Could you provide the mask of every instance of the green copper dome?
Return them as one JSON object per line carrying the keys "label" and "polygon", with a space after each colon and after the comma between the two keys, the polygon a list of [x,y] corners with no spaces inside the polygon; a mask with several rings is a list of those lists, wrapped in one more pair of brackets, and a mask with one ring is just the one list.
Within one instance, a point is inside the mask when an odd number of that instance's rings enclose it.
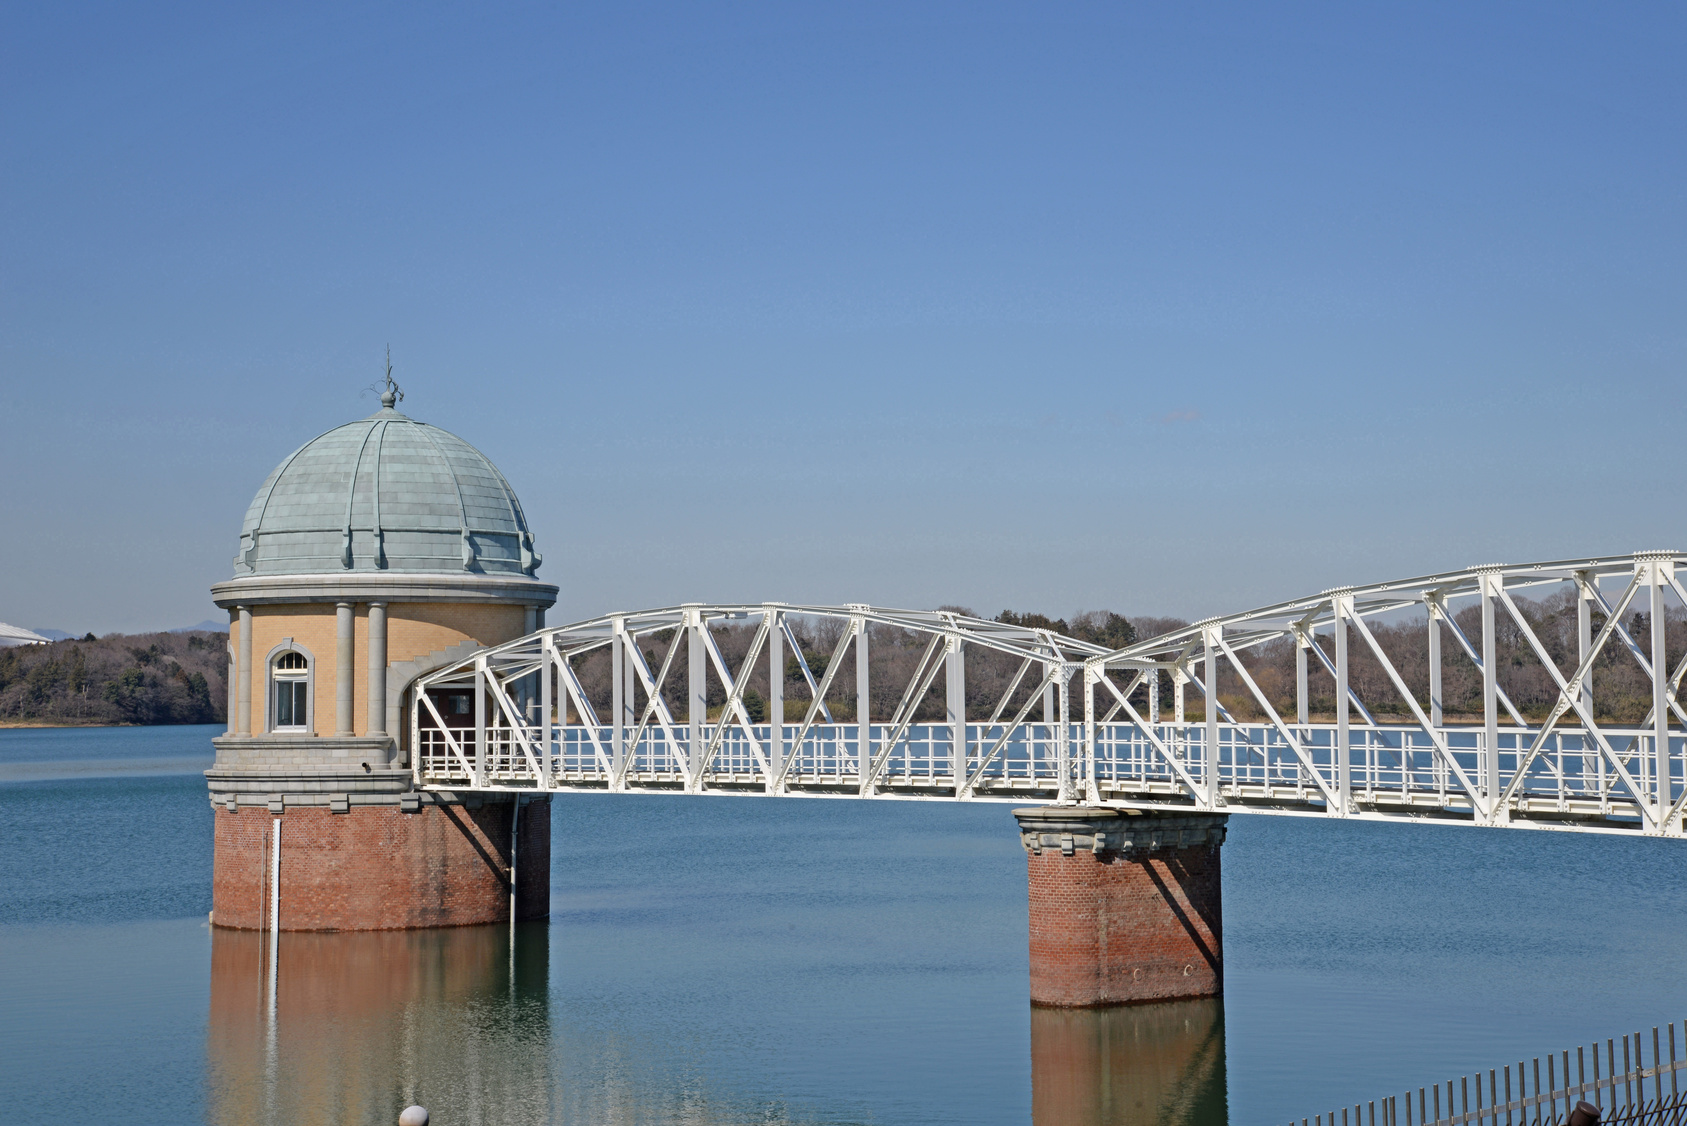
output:
{"label": "green copper dome", "polygon": [[348,572],[463,572],[532,576],[540,564],[520,503],[500,471],[479,451],[450,432],[414,420],[394,409],[394,395],[383,395],[383,409],[365,419],[339,426],[308,442],[282,462],[266,479],[245,515],[235,576],[344,573]]}

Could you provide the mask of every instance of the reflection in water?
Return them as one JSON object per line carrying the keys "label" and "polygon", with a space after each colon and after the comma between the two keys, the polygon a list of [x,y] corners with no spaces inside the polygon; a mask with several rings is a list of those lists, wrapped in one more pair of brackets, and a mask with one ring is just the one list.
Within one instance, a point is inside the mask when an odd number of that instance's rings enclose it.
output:
{"label": "reflection in water", "polygon": [[1034,1126],[1222,1126],[1228,1121],[1222,999],[1210,999],[1091,1009],[1031,1008],[1031,1041]]}
{"label": "reflection in water", "polygon": [[281,935],[273,1029],[267,987],[266,936],[251,931],[213,930],[210,1004],[208,1118],[215,1123],[367,1123],[388,1126],[408,1103],[422,1103],[439,1122],[538,1123],[551,1121],[550,1034],[548,1014],[548,923],[519,926],[513,951],[507,925],[393,932],[301,933]]}

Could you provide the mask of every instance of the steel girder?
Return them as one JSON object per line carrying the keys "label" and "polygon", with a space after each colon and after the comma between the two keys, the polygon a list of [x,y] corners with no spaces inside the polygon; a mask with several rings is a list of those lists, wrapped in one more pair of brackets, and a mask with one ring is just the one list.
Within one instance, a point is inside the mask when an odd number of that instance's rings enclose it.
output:
{"label": "steel girder", "polygon": [[[839,607],[770,604],[687,605],[603,616],[533,634],[480,652],[419,678],[410,696],[412,764],[417,784],[438,789],[631,789],[965,798],[988,796],[1069,800],[1073,797],[1072,737],[1067,686],[1105,648],[1069,636],[944,612],[911,611],[854,604]],[[890,715],[871,715],[870,640],[874,627],[894,628],[923,649]],[[991,651],[1018,663],[1016,674],[986,720],[966,717],[966,652]],[[768,671],[769,716],[782,718],[787,646],[807,688],[801,720],[777,723],[750,717],[746,696],[758,666]],[[611,714],[602,717],[579,676],[582,658],[608,650]],[[817,676],[792,625],[826,621],[838,626],[834,648]],[[855,654],[855,718],[841,723],[827,697],[852,648]],[[438,688],[472,688],[475,720],[451,724],[428,694]],[[722,625],[749,625],[754,631],[734,670],[712,627]],[[945,674],[945,717],[940,723],[917,718],[941,671]],[[1007,720],[1005,715],[1021,686],[1045,688],[1042,723],[1029,721],[1037,691]],[[710,707],[704,669],[712,670],[726,700]],[[687,679],[680,709],[670,706],[680,665]]]}
{"label": "steel girder", "polygon": [[[1478,567],[1322,593],[1196,624],[1110,652],[1075,638],[953,614],[854,605],[694,604],[612,615],[543,630],[423,676],[410,700],[412,761],[418,785],[440,789],[589,789],[1099,802],[1140,807],[1397,819],[1680,835],[1687,796],[1687,718],[1676,698],[1687,658],[1664,670],[1668,614],[1652,614],[1650,637],[1635,638],[1623,620],[1643,593],[1650,607],[1687,606],[1674,552]],[[1626,652],[1652,683],[1653,710],[1638,727],[1599,721],[1591,672],[1603,654]],[[1499,684],[1496,637],[1502,623],[1525,643],[1557,684],[1557,703],[1531,723]],[[1575,591],[1579,628],[1575,670],[1560,670],[1514,597],[1555,588]],[[906,630],[919,652],[888,714],[870,715],[870,638],[874,626]],[[1371,628],[1378,620],[1414,614],[1428,622],[1429,683],[1409,684]],[[1483,716],[1480,724],[1445,721],[1441,689],[1444,640],[1482,675]],[[982,649],[1016,660],[1018,669],[986,718],[966,715],[966,654]],[[1279,638],[1296,647],[1296,715],[1284,716],[1258,682],[1247,658]],[[784,717],[783,672],[789,655],[806,685],[800,720],[754,720],[745,704],[753,670],[765,661],[771,718]],[[1367,701],[1349,680],[1356,652],[1379,669],[1410,720],[1384,722],[1384,701]],[[578,674],[582,658],[601,650],[611,654],[610,716],[600,716]],[[834,622],[838,638],[817,676],[790,627],[799,620]],[[451,727],[427,698],[427,688],[475,687],[474,726]],[[1313,660],[1336,685],[1334,722],[1310,722],[1308,682]],[[841,721],[827,700],[852,648],[855,655],[855,716]],[[749,645],[732,668],[711,625],[752,626]],[[943,671],[946,708],[942,722],[915,718]],[[1239,721],[1218,697],[1236,686],[1260,718]],[[1192,722],[1185,714],[1186,688],[1217,704]],[[1474,639],[1454,618],[1464,604],[1482,608]],[[675,669],[685,666],[684,707],[670,708]],[[704,668],[712,669],[726,701],[709,705]],[[1172,681],[1173,715],[1161,715],[1161,676]]]}
{"label": "steel girder", "polygon": [[[1191,793],[1202,807],[1356,817],[1453,819],[1472,823],[1683,835],[1682,813],[1687,801],[1687,718],[1676,698],[1687,660],[1665,668],[1669,611],[1687,604],[1677,571],[1687,556],[1671,550],[1516,565],[1488,565],[1365,586],[1328,589],[1316,595],[1200,622],[1087,661],[1086,681],[1122,671],[1194,684],[1210,699],[1217,695],[1219,669],[1234,677],[1264,722],[1237,723],[1220,702],[1199,726],[1133,717],[1141,732],[1114,739],[1182,739],[1193,749]],[[1598,720],[1593,669],[1611,649],[1624,650],[1651,684],[1652,709],[1638,727]],[[1545,715],[1530,723],[1499,684],[1497,635],[1502,626],[1514,632],[1557,688],[1556,701]],[[1575,668],[1561,669],[1515,595],[1572,591],[1579,611]],[[1252,676],[1243,656],[1277,640],[1294,644],[1297,662],[1295,721],[1285,721]],[[1429,634],[1428,684],[1409,684],[1368,623],[1420,614]],[[1481,724],[1446,722],[1442,707],[1443,634],[1482,677]],[[1410,722],[1380,722],[1381,701],[1366,702],[1351,682],[1350,648],[1356,644],[1384,675],[1392,704],[1404,704]],[[1334,682],[1335,722],[1308,722],[1308,658],[1314,658]],[[1623,620],[1641,597],[1652,612],[1644,647]],[[1480,633],[1473,641],[1454,618],[1459,604],[1480,606]]]}

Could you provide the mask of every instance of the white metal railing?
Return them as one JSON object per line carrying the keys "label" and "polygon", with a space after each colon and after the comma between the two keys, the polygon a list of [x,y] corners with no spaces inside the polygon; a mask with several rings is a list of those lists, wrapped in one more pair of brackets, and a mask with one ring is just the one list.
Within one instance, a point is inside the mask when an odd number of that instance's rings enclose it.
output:
{"label": "white metal railing", "polygon": [[[1310,767],[1272,725],[1221,723],[1216,772],[1219,801],[1203,801],[1211,777],[1204,724],[1138,726],[1111,722],[1097,725],[1093,753],[1085,752],[1082,725],[1068,725],[1067,790],[1123,803],[1288,812],[1468,817],[1476,807],[1427,733],[1413,727],[1379,727],[1350,731],[1346,811],[1332,807],[1327,791],[1342,793],[1334,724],[1292,726]],[[676,789],[687,786],[691,750],[684,726],[671,743],[660,728],[625,746],[619,773],[613,755],[613,726],[487,727],[484,743],[476,745],[472,728],[453,732],[465,754],[454,753],[441,730],[420,728],[415,763],[418,782],[439,788]],[[890,724],[870,724],[873,758],[883,757],[868,796],[964,796],[972,798],[1056,798],[1063,788],[1057,724],[967,724],[964,769],[958,776],[950,724],[912,724],[885,756]],[[859,793],[862,780],[858,724],[813,724],[799,747],[791,744],[802,725],[788,722],[782,730],[784,771],[765,756],[774,736],[769,724],[727,730],[695,789],[791,793]],[[1585,732],[1555,731],[1509,799],[1514,817],[1586,828],[1633,829],[1641,816],[1633,797]],[[1481,729],[1442,729],[1455,761],[1469,777],[1487,777],[1487,750]],[[1653,754],[1649,729],[1607,729],[1631,748],[1618,758],[1647,786]],[[1517,757],[1533,736],[1525,729],[1500,730],[1498,777],[1502,791],[1512,788]],[[1687,744],[1676,736],[1669,747],[1670,794],[1679,799],[1687,766]],[[982,758],[998,741],[1003,746],[987,763]],[[1162,756],[1149,731],[1172,755]]]}

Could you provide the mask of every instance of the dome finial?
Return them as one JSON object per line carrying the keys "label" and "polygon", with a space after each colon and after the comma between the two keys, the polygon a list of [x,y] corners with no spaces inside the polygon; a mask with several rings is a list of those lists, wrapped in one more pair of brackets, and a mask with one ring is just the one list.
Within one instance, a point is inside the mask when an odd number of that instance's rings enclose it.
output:
{"label": "dome finial", "polygon": [[381,393],[380,399],[383,409],[393,409],[398,401],[402,401],[404,394],[392,377],[392,366],[390,358],[390,343],[386,348],[385,387]]}

